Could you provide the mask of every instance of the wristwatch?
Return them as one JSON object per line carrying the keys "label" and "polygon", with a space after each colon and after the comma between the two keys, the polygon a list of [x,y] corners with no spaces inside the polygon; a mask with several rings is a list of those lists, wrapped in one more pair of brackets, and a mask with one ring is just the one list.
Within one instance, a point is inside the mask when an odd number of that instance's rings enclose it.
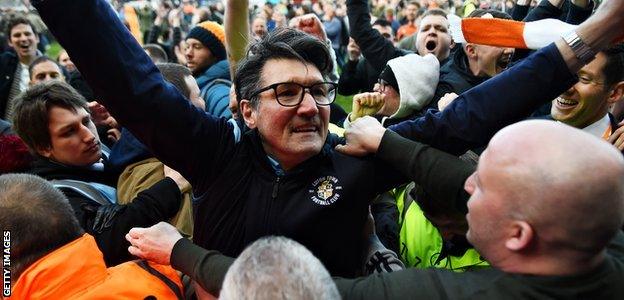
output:
{"label": "wristwatch", "polygon": [[594,60],[594,59],[597,54],[597,52],[592,49],[584,42],[582,40],[574,30],[568,34],[566,34],[563,38],[567,44],[571,47],[575,55],[583,64],[587,64]]}

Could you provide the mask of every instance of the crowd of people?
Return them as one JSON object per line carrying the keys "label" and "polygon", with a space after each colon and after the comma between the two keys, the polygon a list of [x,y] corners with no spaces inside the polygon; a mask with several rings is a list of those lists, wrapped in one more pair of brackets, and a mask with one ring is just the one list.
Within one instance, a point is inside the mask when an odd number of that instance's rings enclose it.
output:
{"label": "crowd of people", "polygon": [[[466,0],[210,1],[30,0],[2,10],[0,46],[0,226],[4,232],[3,297],[10,299],[97,299],[101,298],[182,299],[237,299],[554,298],[624,298],[624,121],[624,2],[617,0]],[[54,56],[45,55],[57,44],[63,48]]]}

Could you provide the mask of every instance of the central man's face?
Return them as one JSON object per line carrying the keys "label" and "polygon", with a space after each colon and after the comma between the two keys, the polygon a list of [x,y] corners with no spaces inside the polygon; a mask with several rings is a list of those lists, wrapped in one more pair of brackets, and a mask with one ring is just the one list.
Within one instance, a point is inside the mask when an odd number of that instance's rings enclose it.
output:
{"label": "central man's face", "polygon": [[[320,152],[327,137],[330,111],[329,106],[318,106],[310,94],[306,92],[302,101],[297,107],[285,107],[279,104],[276,100],[274,91],[271,89],[259,94],[259,102],[256,108],[252,109],[251,116],[245,116],[246,123],[252,128],[257,128],[262,138],[265,151],[279,161],[285,170],[293,167]],[[313,64],[304,64],[298,60],[286,59],[273,59],[266,62],[262,70],[261,81],[261,88],[275,83],[286,82],[295,82],[307,86],[324,81],[320,72]]]}

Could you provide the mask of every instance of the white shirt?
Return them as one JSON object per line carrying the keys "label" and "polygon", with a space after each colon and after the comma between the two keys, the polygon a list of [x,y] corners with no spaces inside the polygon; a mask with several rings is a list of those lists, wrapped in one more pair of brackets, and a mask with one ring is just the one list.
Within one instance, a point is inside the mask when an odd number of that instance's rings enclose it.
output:
{"label": "white shirt", "polygon": [[21,92],[25,91],[28,87],[28,85],[30,81],[29,70],[29,66],[21,63],[20,61],[21,68],[21,72],[19,80],[20,80],[19,84],[19,88]]}
{"label": "white shirt", "polygon": [[610,125],[610,119],[608,114],[605,114],[605,116],[596,122],[587,126],[587,127],[583,128],[582,130],[595,136],[602,139],[605,133],[609,127]]}

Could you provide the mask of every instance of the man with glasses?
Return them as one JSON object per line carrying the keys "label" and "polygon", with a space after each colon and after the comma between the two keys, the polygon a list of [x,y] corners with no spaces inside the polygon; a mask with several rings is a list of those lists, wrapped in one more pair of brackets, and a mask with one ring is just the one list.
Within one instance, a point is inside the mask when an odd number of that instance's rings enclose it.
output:
{"label": "man with glasses", "polygon": [[[194,243],[206,249],[215,249],[232,256],[238,256],[246,246],[261,237],[269,235],[282,235],[300,242],[319,258],[333,275],[352,277],[360,273],[366,242],[362,234],[368,211],[368,204],[376,195],[404,180],[388,167],[369,158],[363,159],[341,154],[333,150],[339,138],[328,134],[329,106],[335,99],[335,84],[327,82],[332,63],[327,45],[312,36],[293,29],[276,30],[252,46],[249,55],[239,63],[235,84],[240,110],[239,121],[218,118],[192,106],[181,94],[165,82],[149,58],[123,26],[107,3],[101,0],[80,1],[46,0],[37,3],[44,19],[91,85],[101,96],[102,104],[165,164],[180,172],[194,188]],[[191,262],[197,253],[189,242],[178,247],[184,261],[171,262],[174,266]],[[79,32],[66,32],[67,22],[81,22]],[[104,36],[116,38],[93,39],[92,32],[96,29]],[[85,48],[83,38],[92,42]]]}

